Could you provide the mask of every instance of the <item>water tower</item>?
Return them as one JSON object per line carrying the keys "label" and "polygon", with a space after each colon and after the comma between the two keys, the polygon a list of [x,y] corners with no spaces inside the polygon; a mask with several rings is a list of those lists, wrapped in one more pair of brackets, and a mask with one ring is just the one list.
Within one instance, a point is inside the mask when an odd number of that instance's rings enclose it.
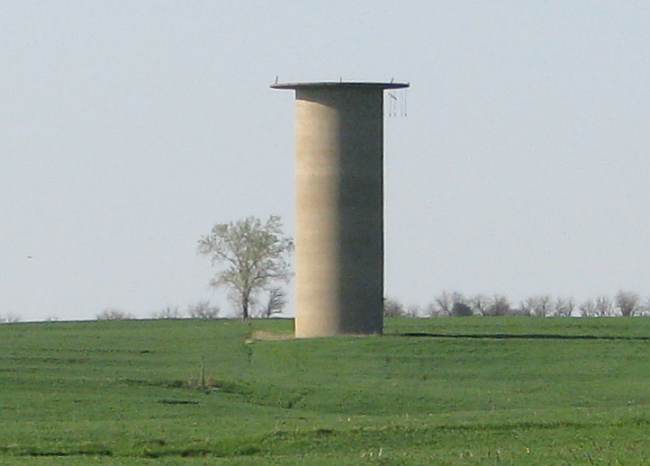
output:
{"label": "water tower", "polygon": [[356,334],[381,334],[383,329],[383,101],[385,90],[409,87],[407,83],[347,82],[306,82],[302,83],[275,83],[271,88],[295,90],[296,121],[296,302],[295,336],[301,338]]}

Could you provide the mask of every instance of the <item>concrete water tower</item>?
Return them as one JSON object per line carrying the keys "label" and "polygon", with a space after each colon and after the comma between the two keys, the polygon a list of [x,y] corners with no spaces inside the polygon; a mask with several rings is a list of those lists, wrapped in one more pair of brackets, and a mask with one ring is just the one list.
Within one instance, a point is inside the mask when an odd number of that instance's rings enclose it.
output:
{"label": "concrete water tower", "polygon": [[275,83],[271,88],[295,90],[296,118],[296,306],[295,337],[318,337],[351,334],[381,334],[383,329],[383,104],[384,90],[409,87],[407,83],[345,82],[310,82],[306,83]]}

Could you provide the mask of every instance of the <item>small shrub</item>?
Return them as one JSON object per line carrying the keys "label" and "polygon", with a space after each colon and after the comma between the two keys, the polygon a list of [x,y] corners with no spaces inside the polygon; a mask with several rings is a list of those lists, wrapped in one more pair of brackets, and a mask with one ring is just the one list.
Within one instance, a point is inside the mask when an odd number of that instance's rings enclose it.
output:
{"label": "small shrub", "polygon": [[190,318],[195,319],[217,319],[220,313],[220,308],[215,305],[211,305],[209,301],[204,300],[188,306],[187,312]]}
{"label": "small shrub", "polygon": [[181,312],[177,306],[166,306],[160,311],[152,315],[152,318],[157,319],[178,319],[183,317]]}
{"label": "small shrub", "polygon": [[96,315],[96,320],[125,320],[134,319],[133,315],[124,311],[112,308],[108,308]]}

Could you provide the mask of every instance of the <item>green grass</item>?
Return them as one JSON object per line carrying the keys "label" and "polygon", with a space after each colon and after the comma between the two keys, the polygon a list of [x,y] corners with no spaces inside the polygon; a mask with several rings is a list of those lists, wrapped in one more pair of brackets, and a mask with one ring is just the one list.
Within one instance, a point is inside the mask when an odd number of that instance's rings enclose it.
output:
{"label": "green grass", "polygon": [[[251,331],[291,334],[291,320],[256,321],[249,324],[233,321],[141,321],[0,325],[0,464],[405,464],[641,464],[650,462],[647,433],[650,429],[650,319],[543,319],[497,318],[389,319],[384,337],[267,341],[250,341]],[[210,388],[196,388],[203,363]]]}

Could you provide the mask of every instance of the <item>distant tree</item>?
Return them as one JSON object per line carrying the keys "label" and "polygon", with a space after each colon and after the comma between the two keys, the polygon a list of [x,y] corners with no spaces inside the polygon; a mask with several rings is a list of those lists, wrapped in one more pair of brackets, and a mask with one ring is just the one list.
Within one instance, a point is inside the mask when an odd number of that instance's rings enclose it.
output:
{"label": "distant tree", "polygon": [[183,317],[183,315],[178,306],[166,306],[158,312],[153,313],[152,318],[155,319],[179,319]]}
{"label": "distant tree", "polygon": [[494,294],[491,298],[487,307],[484,314],[486,316],[501,316],[510,314],[512,312],[510,303],[507,297],[499,294]]}
{"label": "distant tree", "polygon": [[644,316],[649,316],[650,314],[650,298],[648,298],[645,302],[640,308],[639,313],[640,314]]}
{"label": "distant tree", "polygon": [[0,323],[6,323],[8,324],[13,323],[17,323],[21,321],[21,317],[18,315],[13,313],[9,313],[4,316],[0,316]]}
{"label": "distant tree", "polygon": [[443,316],[440,312],[438,306],[434,303],[436,302],[431,302],[426,305],[425,308],[424,313],[425,311],[425,316],[432,317],[443,317]]}
{"label": "distant tree", "polygon": [[569,297],[558,297],[555,301],[555,314],[560,317],[571,317],[573,312],[575,308],[575,302],[573,298]]}
{"label": "distant tree", "polygon": [[481,316],[485,315],[490,301],[488,297],[482,294],[476,294],[468,299],[468,304],[472,309],[474,314],[481,315]]}
{"label": "distant tree", "polygon": [[96,315],[96,320],[127,320],[135,318],[133,315],[124,311],[118,309],[112,308],[107,308],[102,311]]}
{"label": "distant tree", "polygon": [[473,314],[472,308],[464,302],[458,302],[458,301],[454,303],[451,311],[451,315],[455,317],[461,317],[472,316]]}
{"label": "distant tree", "polygon": [[594,298],[589,298],[581,303],[579,307],[580,312],[582,317],[591,317],[596,316],[596,304]]}
{"label": "distant tree", "polygon": [[512,309],[511,312],[513,315],[526,316],[533,316],[529,299],[531,298],[527,298],[522,301],[521,301],[516,309]]}
{"label": "distant tree", "polygon": [[384,298],[384,317],[399,317],[404,316],[406,312],[402,303],[397,300],[393,298]]}
{"label": "distant tree", "polygon": [[285,291],[279,287],[272,287],[268,290],[267,299],[265,305],[259,313],[260,317],[266,318],[270,318],[277,314],[281,314],[287,302],[286,295]]}
{"label": "distant tree", "polygon": [[198,243],[199,253],[210,257],[212,264],[223,267],[210,282],[214,287],[225,286],[229,289],[231,300],[236,304],[243,319],[248,319],[253,305],[259,292],[274,282],[288,282],[290,275],[289,257],[293,249],[293,240],[283,235],[281,219],[277,216],[270,216],[264,223],[256,217],[248,217],[242,220],[225,224],[216,224],[208,235],[201,238]]}
{"label": "distant tree", "polygon": [[213,306],[208,300],[204,300],[188,306],[187,313],[190,318],[195,319],[202,319],[206,320],[219,318],[220,310],[218,306]]}
{"label": "distant tree", "polygon": [[419,306],[415,304],[412,304],[407,306],[405,314],[406,317],[416,318],[420,316],[421,311]]}
{"label": "distant tree", "polygon": [[600,317],[612,316],[614,307],[612,302],[610,298],[603,295],[604,296],[599,296],[595,298],[594,305],[595,316],[596,315]]}
{"label": "distant tree", "polygon": [[523,314],[539,317],[546,317],[552,313],[552,297],[549,295],[539,295],[526,298],[520,305],[520,309]]}
{"label": "distant tree", "polygon": [[533,315],[534,299],[530,297],[528,297],[519,303],[519,314],[529,316]]}
{"label": "distant tree", "polygon": [[626,317],[633,316],[639,309],[641,300],[639,295],[636,292],[620,290],[617,294],[615,298],[615,305],[618,310],[622,316]]}
{"label": "distant tree", "polygon": [[444,315],[448,316],[452,315],[453,308],[456,303],[464,303],[464,298],[462,294],[458,292],[451,292],[444,289],[441,293],[434,298],[434,304],[436,307],[435,313],[438,315]]}

